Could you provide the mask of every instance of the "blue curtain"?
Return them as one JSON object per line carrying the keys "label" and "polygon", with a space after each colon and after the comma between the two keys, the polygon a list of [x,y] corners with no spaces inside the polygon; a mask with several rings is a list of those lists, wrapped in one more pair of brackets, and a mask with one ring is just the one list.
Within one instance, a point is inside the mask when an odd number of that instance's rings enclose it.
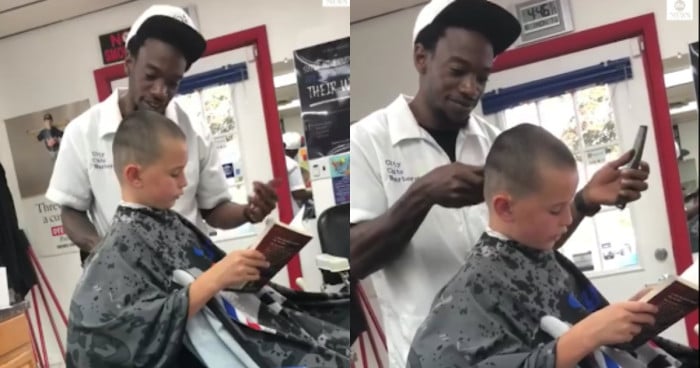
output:
{"label": "blue curtain", "polygon": [[178,90],[178,94],[188,94],[196,90],[214,85],[230,84],[248,79],[247,64],[244,62],[236,64],[228,65],[209,71],[197,74],[184,78],[181,82]]}
{"label": "blue curtain", "polygon": [[492,114],[518,105],[525,102],[547,97],[557,96],[573,90],[588,86],[613,83],[632,78],[632,71],[630,57],[609,61],[592,66],[510,87],[502,88],[485,93],[482,99],[482,108],[485,115]]}

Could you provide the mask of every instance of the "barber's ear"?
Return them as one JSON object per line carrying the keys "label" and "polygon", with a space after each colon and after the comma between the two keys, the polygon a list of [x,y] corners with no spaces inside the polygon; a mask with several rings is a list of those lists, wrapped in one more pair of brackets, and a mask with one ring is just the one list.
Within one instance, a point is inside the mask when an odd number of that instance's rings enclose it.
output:
{"label": "barber's ear", "polygon": [[135,63],[135,59],[127,49],[126,54],[124,66],[126,75],[130,75],[130,73],[133,68]]}
{"label": "barber's ear", "polygon": [[496,194],[492,199],[492,209],[501,220],[508,222],[512,222],[514,219],[513,208],[512,203],[513,203],[512,199],[509,195],[503,194]]}
{"label": "barber's ear", "polygon": [[137,188],[141,188],[143,186],[143,182],[141,176],[141,168],[137,165],[131,164],[126,166],[123,170],[123,176],[124,180],[132,186]]}
{"label": "barber's ear", "polygon": [[419,74],[422,75],[427,72],[428,56],[428,51],[424,48],[422,44],[416,43],[414,46],[413,58],[414,60],[414,65]]}

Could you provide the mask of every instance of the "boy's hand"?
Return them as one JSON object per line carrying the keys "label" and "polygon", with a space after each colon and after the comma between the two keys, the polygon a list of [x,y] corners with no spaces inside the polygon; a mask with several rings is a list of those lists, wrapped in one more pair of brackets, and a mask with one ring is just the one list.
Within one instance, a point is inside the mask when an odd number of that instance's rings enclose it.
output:
{"label": "boy's hand", "polygon": [[631,341],[635,336],[641,332],[643,325],[653,325],[655,322],[654,315],[658,310],[656,306],[638,301],[628,301],[626,302],[614,303],[592,314],[574,326],[580,328],[583,333],[591,337],[597,348],[601,346],[619,344]]}
{"label": "boy's hand", "polygon": [[249,197],[248,204],[244,211],[247,220],[252,223],[257,223],[262,221],[276,206],[277,200],[277,196],[274,188],[277,184],[277,180],[272,180],[265,184],[257,181],[253,183],[254,195]]}
{"label": "boy's hand", "polygon": [[648,286],[638,292],[628,300],[632,301],[639,301],[639,300],[653,289],[653,286]]}
{"label": "boy's hand", "polygon": [[479,204],[484,201],[483,190],[484,176],[483,167],[479,166],[466,165],[461,163],[454,163],[442,166],[434,169],[424,176],[418,179],[415,183],[418,190],[429,200],[431,204],[435,204],[450,208],[455,208]]}
{"label": "boy's hand", "polygon": [[260,279],[260,270],[269,267],[269,262],[267,262],[263,254],[253,249],[248,249],[244,250],[237,250],[230,253],[213,266],[216,270],[219,289],[223,289],[229,287],[236,286],[249,281],[254,281]]}

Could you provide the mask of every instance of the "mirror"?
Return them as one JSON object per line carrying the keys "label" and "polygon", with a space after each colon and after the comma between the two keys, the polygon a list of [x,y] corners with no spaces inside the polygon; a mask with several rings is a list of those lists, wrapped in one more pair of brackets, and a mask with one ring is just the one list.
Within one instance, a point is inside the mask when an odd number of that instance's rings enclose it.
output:
{"label": "mirror", "polygon": [[689,45],[688,53],[669,58],[663,61],[664,67],[664,78],[672,123],[673,136],[675,141],[676,155],[682,191],[683,205],[687,224],[691,250],[694,261],[698,261],[698,164],[700,160],[698,141],[698,111],[697,107],[698,87],[698,41]]}

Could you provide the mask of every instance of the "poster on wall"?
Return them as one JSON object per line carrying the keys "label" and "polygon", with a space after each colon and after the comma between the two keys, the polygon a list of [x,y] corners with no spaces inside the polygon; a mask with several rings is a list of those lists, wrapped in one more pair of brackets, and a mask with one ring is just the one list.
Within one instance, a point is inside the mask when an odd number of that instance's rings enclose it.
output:
{"label": "poster on wall", "polygon": [[25,231],[33,248],[38,256],[50,256],[78,252],[78,248],[66,236],[63,229],[60,213],[60,206],[48,201],[45,197],[65,128],[68,123],[90,107],[88,99],[35,112],[6,120],[6,127],[13,161],[20,191],[19,205],[25,210]]}
{"label": "poster on wall", "polygon": [[311,178],[307,151],[307,147],[305,146],[299,149],[298,156],[298,161],[299,167],[301,171],[304,182],[306,188],[311,189]]}
{"label": "poster on wall", "polygon": [[301,115],[304,127],[308,159],[312,160],[342,153],[349,151],[350,100],[350,38],[343,38],[303,49],[294,52],[294,58],[300,101]]}
{"label": "poster on wall", "polygon": [[350,201],[350,154],[344,154],[336,156],[330,158],[330,173],[332,180],[334,197],[336,205],[344,204]]}

